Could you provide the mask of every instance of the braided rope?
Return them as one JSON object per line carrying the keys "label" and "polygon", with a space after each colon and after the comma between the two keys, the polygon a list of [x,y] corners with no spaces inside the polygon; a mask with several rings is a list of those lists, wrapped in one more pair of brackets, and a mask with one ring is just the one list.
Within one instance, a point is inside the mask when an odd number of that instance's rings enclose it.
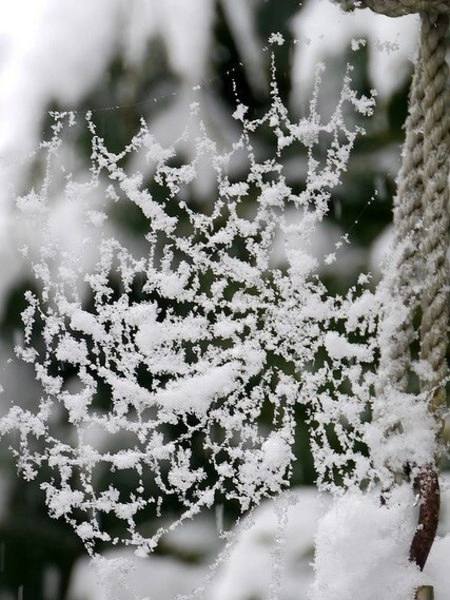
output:
{"label": "braided rope", "polygon": [[400,302],[405,308],[401,321],[392,328],[388,323],[386,327],[387,333],[381,333],[383,350],[380,360],[379,394],[388,386],[402,392],[407,390],[411,360],[410,347],[415,338],[413,319],[420,302],[416,291],[410,282],[417,280],[418,248],[420,244],[422,209],[423,181],[423,135],[424,119],[422,109],[424,90],[420,56],[411,88],[408,117],[406,123],[406,137],[402,153],[403,161],[397,180],[397,193],[394,200],[394,222],[396,255],[394,268],[390,271],[389,292],[394,302]]}
{"label": "braided rope", "polygon": [[421,342],[421,358],[431,366],[429,377],[422,381],[422,389],[430,391],[441,387],[441,391],[433,395],[432,410],[435,411],[445,400],[441,385],[447,374],[447,329],[449,317],[448,292],[449,275],[446,255],[449,242],[448,230],[449,226],[449,215],[448,211],[449,195],[448,183],[449,171],[450,123],[448,112],[450,106],[447,85],[449,75],[446,60],[446,38],[449,26],[448,15],[432,16],[423,15],[422,19],[423,83],[425,93],[423,105],[424,119],[424,178],[425,186],[423,198],[424,214],[424,231],[421,252],[427,259],[427,268],[422,305]]}
{"label": "braided rope", "polygon": [[[420,388],[430,396],[429,406],[437,421],[446,402],[444,383],[448,369],[446,356],[448,344],[449,300],[448,290],[449,278],[447,251],[449,244],[449,166],[450,130],[448,81],[449,71],[446,61],[446,40],[449,27],[449,16],[442,14],[438,16],[425,13],[422,17],[423,86],[424,140],[423,144],[424,162],[423,172],[424,182],[423,205],[423,238],[420,250],[427,261],[422,302],[422,317],[420,333],[422,361],[428,365],[427,377],[422,377]],[[419,523],[410,547],[410,558],[423,570],[435,537],[439,518],[440,495],[437,469],[430,464],[422,466],[416,481],[421,499]]]}
{"label": "braided rope", "polygon": [[[411,365],[410,348],[415,336],[413,320],[420,302],[418,291],[421,295],[422,319],[420,332],[422,361],[429,366],[427,379],[421,381],[421,390],[430,393],[430,410],[436,414],[445,401],[443,382],[447,374],[446,350],[448,345],[447,330],[449,316],[447,287],[449,282],[447,259],[449,217],[448,213],[449,191],[448,187],[450,143],[448,107],[448,67],[446,63],[446,38],[449,26],[450,0],[337,0],[345,9],[368,8],[392,17],[425,10],[421,15],[422,24],[420,54],[411,90],[402,165],[398,179],[398,187],[394,205],[394,220],[397,256],[388,284],[392,300],[405,308],[402,318],[395,324],[388,322],[381,326],[382,350],[378,391],[388,388],[399,391],[407,391]],[[422,292],[416,284],[418,273],[422,275]]]}
{"label": "braided rope", "polygon": [[425,12],[441,13],[446,14],[450,13],[450,6],[448,0],[337,0],[341,5],[344,10],[353,10],[356,8],[370,8],[374,11],[382,14],[386,16],[395,17],[403,16],[414,13]]}
{"label": "braided rope", "polygon": [[[446,61],[447,37],[449,29],[450,0],[337,0],[344,9],[369,8],[384,15],[394,17],[421,12],[421,34],[420,57],[416,67],[410,99],[402,166],[398,180],[398,188],[394,206],[394,221],[397,253],[393,273],[387,283],[392,300],[405,308],[405,313],[393,327],[387,318],[381,329],[380,377],[377,390],[381,400],[376,404],[379,414],[374,409],[374,419],[378,418],[387,407],[381,407],[385,390],[407,391],[411,364],[411,344],[415,336],[413,322],[419,303],[419,291],[422,316],[420,331],[420,358],[425,368],[420,379],[421,389],[429,399],[429,409],[439,425],[441,411],[446,402],[445,383],[448,370],[446,355],[448,346],[449,298],[448,292],[450,277],[446,256],[449,245],[449,201],[450,109],[448,85],[449,71]],[[420,499],[419,523],[410,547],[410,560],[423,569],[433,543],[438,525],[440,501],[438,470],[433,463],[419,466],[415,482]],[[422,286],[417,286],[417,275],[422,271]]]}

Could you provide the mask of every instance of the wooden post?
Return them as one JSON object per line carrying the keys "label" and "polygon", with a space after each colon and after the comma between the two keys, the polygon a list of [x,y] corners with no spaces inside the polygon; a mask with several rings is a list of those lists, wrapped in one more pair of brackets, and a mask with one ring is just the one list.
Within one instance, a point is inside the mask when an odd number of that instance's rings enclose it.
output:
{"label": "wooden post", "polygon": [[432,586],[422,586],[418,588],[416,593],[415,600],[434,600],[434,591]]}

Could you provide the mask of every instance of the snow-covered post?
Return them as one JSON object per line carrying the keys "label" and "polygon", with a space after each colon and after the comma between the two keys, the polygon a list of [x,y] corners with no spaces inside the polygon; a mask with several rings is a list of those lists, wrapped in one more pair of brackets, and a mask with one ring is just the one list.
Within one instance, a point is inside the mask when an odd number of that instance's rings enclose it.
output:
{"label": "snow-covered post", "polygon": [[[449,278],[446,254],[449,242],[448,190],[449,122],[446,112],[448,107],[448,67],[446,61],[446,41],[449,25],[450,2],[441,0],[367,0],[357,1],[339,0],[344,9],[365,8],[393,17],[420,12],[422,25],[420,51],[412,88],[406,138],[394,210],[397,255],[395,269],[387,286],[394,303],[404,309],[398,319],[388,317],[381,348],[379,394],[382,399],[406,392],[412,371],[410,349],[415,336],[413,319],[420,306],[422,314],[420,333],[420,368],[418,373],[422,392],[426,397],[429,410],[434,418],[438,445],[442,409],[446,403],[444,386],[447,375],[448,282]],[[413,464],[415,483],[421,501],[418,526],[410,548],[410,560],[423,569],[435,537],[439,516],[439,482],[436,464]],[[422,587],[417,592],[417,599],[433,598],[432,587]]]}

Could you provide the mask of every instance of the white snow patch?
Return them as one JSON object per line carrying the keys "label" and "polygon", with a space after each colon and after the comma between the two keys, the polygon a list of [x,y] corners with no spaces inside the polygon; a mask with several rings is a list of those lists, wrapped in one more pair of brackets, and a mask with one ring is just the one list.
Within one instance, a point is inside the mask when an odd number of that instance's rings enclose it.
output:
{"label": "white snow patch", "polygon": [[335,500],[330,510],[320,522],[316,540],[316,556],[315,561],[316,579],[311,591],[311,600],[329,600],[357,598],[361,600],[379,600],[387,597],[393,600],[413,599],[415,588],[424,582],[424,577],[408,559],[409,549],[416,525],[416,516],[413,508],[414,498],[409,490],[402,490],[399,498],[389,506],[381,506],[379,492],[371,495],[354,492],[348,492],[342,497]]}

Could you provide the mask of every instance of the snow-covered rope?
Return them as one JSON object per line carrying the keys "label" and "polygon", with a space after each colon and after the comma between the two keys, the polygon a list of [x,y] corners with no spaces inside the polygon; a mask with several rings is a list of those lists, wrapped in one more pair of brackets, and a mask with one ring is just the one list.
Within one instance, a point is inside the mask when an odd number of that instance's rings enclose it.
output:
{"label": "snow-covered rope", "polygon": [[[406,391],[411,367],[410,348],[415,336],[413,320],[422,299],[423,312],[421,357],[433,370],[433,382],[422,385],[423,389],[433,388],[445,378],[447,340],[445,334],[448,320],[445,286],[448,279],[444,248],[447,244],[448,210],[442,210],[448,196],[448,167],[446,161],[449,153],[441,148],[448,148],[448,119],[445,114],[447,71],[445,56],[450,0],[337,0],[344,9],[368,8],[388,16],[401,16],[422,11],[422,27],[421,48],[411,91],[402,166],[398,179],[398,189],[394,204],[394,220],[396,244],[396,263],[390,274],[389,291],[397,307],[404,307],[400,318],[396,315],[384,327],[382,350],[380,361],[380,389],[390,388],[402,392]],[[418,286],[412,285],[418,274],[423,277],[424,266],[422,262],[424,257],[433,261],[426,276],[426,292],[423,299],[418,298]],[[434,396],[431,406],[434,412],[436,401],[442,406],[442,394]],[[426,150],[424,146],[425,117],[427,121]]]}
{"label": "snow-covered rope", "polygon": [[450,8],[448,0],[362,0],[360,3],[362,7],[366,6],[379,13],[392,17],[404,16],[404,15],[412,13],[424,12],[437,14],[438,13],[450,13]]}
{"label": "snow-covered rope", "polygon": [[[424,131],[423,151],[424,155],[423,180],[423,238],[420,250],[426,261],[426,266],[422,306],[422,317],[420,333],[421,349],[420,356],[425,368],[421,381],[421,388],[429,397],[430,409],[438,421],[446,400],[444,384],[448,369],[446,356],[448,344],[449,299],[448,294],[449,274],[446,254],[449,244],[449,188],[448,183],[449,173],[450,123],[448,115],[449,102],[448,85],[448,66],[446,62],[446,40],[449,27],[449,16],[424,12],[422,16],[422,32],[421,39],[424,100],[423,99]],[[423,466],[416,481],[422,499],[418,527],[411,546],[410,557],[423,569],[435,537],[439,516],[439,485],[436,468],[432,464]]]}
{"label": "snow-covered rope", "polygon": [[446,354],[448,345],[446,333],[449,319],[448,294],[449,275],[446,255],[449,243],[448,231],[449,225],[449,188],[448,184],[449,166],[450,131],[448,81],[448,66],[446,60],[446,39],[449,26],[449,17],[442,15],[438,16],[425,13],[422,18],[422,32],[423,72],[422,81],[424,93],[423,109],[424,117],[424,139],[423,143],[424,161],[423,176],[424,180],[423,211],[424,224],[421,251],[427,261],[424,290],[422,302],[421,345],[421,359],[427,363],[430,368],[423,379],[422,388],[433,394],[432,408],[435,412],[445,401],[441,385],[447,374]]}
{"label": "snow-covered rope", "polygon": [[437,14],[440,13],[450,13],[450,5],[448,0],[337,0],[345,10],[352,10],[356,8],[369,8],[378,13],[391,17],[398,17],[413,13],[425,12]]}
{"label": "snow-covered rope", "polygon": [[[344,9],[367,8],[391,17],[420,12],[422,21],[420,52],[411,92],[402,167],[399,175],[397,195],[394,206],[394,221],[397,251],[396,273],[389,282],[390,294],[401,303],[407,311],[396,324],[386,327],[381,359],[381,384],[397,391],[407,391],[411,362],[410,349],[414,336],[413,320],[418,306],[417,290],[421,297],[422,318],[420,330],[421,390],[428,395],[430,412],[435,416],[438,430],[442,409],[446,402],[444,383],[447,375],[448,322],[449,318],[448,295],[449,275],[446,255],[449,243],[449,182],[450,126],[449,116],[448,67],[446,60],[447,38],[449,28],[450,0],[338,0]],[[439,514],[439,487],[437,471],[434,464],[421,465],[416,482],[421,499],[419,524],[411,546],[410,559],[423,569],[435,536]],[[422,286],[417,286],[416,274],[422,274]]]}
{"label": "snow-covered rope", "polygon": [[420,268],[419,249],[422,231],[423,165],[424,161],[423,146],[423,138],[424,118],[422,108],[424,96],[421,62],[421,57],[413,79],[411,91],[409,113],[406,125],[406,137],[402,155],[403,159],[397,182],[397,192],[394,200],[395,264],[389,273],[388,292],[397,306],[403,308],[400,318],[396,313],[393,318],[393,325],[387,320],[382,326],[382,352],[380,358],[379,394],[388,386],[403,393],[407,390],[411,364],[410,348],[415,336],[413,321],[420,303],[417,286],[411,284],[417,280]]}

